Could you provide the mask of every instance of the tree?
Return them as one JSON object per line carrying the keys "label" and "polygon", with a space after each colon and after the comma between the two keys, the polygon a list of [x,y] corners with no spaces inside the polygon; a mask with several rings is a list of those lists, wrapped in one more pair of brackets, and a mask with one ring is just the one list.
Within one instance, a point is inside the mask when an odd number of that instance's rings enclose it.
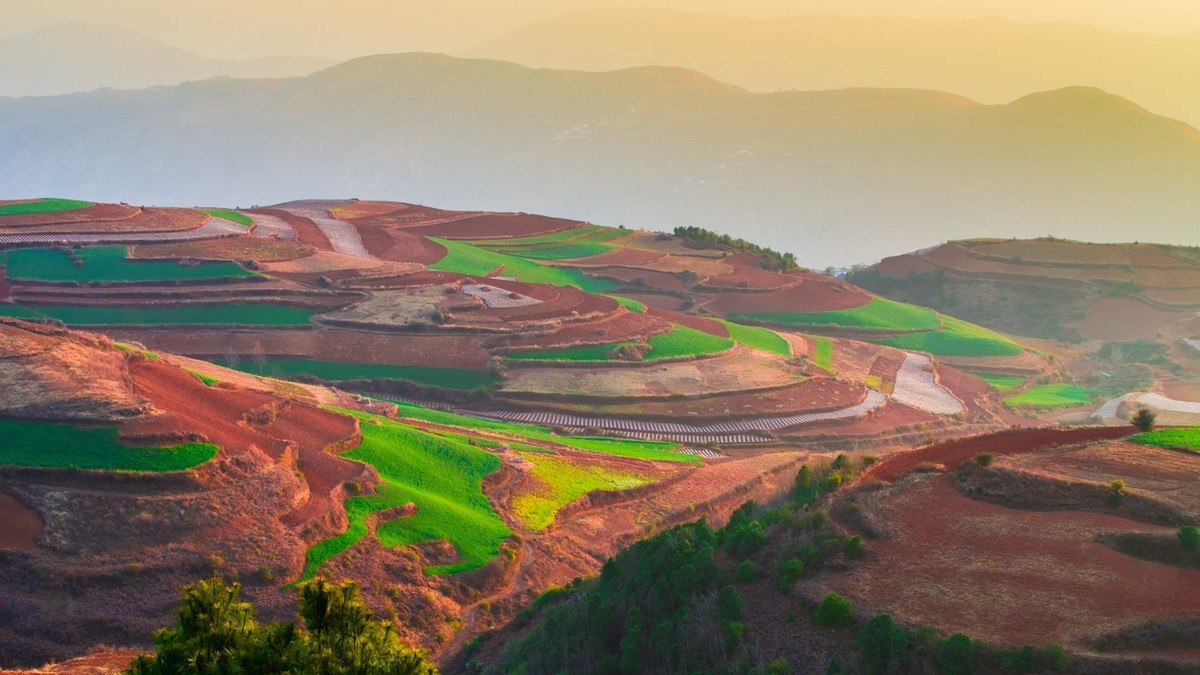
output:
{"label": "tree", "polygon": [[819,603],[814,613],[814,619],[818,624],[833,627],[845,627],[853,624],[853,607],[851,602],[835,592],[830,592]]}
{"label": "tree", "polygon": [[969,675],[974,672],[974,656],[976,649],[974,642],[966,635],[959,632],[940,642],[937,652],[936,661],[941,675]]}
{"label": "tree", "polygon": [[201,673],[314,673],[320,675],[365,675],[372,672],[393,675],[436,675],[437,670],[424,654],[404,646],[395,634],[391,623],[376,620],[362,601],[357,583],[331,584],[319,578],[301,585],[298,592],[298,613],[305,626],[299,628],[294,622],[258,624],[253,606],[240,600],[240,584],[227,585],[218,576],[184,587],[177,628],[160,630],[155,636],[156,649],[153,655],[140,655],[128,671],[134,675],[167,675]]}
{"label": "tree", "polygon": [[1200,544],[1200,531],[1193,525],[1184,525],[1179,528],[1178,535],[1178,539],[1182,547],[1188,551],[1196,551]]}
{"label": "tree", "polygon": [[742,612],[744,605],[744,599],[738,590],[733,585],[728,585],[720,589],[717,598],[718,615],[724,621],[728,622],[741,620]]}
{"label": "tree", "polygon": [[1131,419],[1131,424],[1143,433],[1151,431],[1155,424],[1156,420],[1156,415],[1147,408],[1140,408]]}
{"label": "tree", "polygon": [[1106,490],[1105,504],[1111,506],[1118,506],[1124,498],[1126,485],[1124,480],[1116,479],[1109,484]]}
{"label": "tree", "polygon": [[869,675],[876,675],[907,672],[911,669],[912,653],[914,640],[908,632],[896,625],[888,614],[880,614],[867,622],[859,631],[853,643],[853,648],[862,658],[864,671]]}

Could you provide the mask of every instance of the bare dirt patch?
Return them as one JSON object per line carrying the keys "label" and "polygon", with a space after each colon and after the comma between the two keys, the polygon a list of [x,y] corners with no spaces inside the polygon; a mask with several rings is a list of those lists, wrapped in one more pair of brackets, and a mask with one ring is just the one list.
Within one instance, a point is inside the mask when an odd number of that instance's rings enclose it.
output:
{"label": "bare dirt patch", "polygon": [[155,233],[178,232],[195,230],[212,220],[210,215],[190,209],[151,207],[146,207],[132,217],[119,220],[71,222],[48,225],[17,227],[0,227],[0,234],[38,234],[57,233],[68,234],[101,233],[115,234],[124,233]]}
{"label": "bare dirt patch", "polygon": [[764,312],[814,312],[850,309],[868,304],[872,299],[864,291],[834,279],[810,273],[804,275],[800,285],[782,290],[756,293],[720,293],[704,305],[717,314]]}
{"label": "bare dirt patch", "polygon": [[573,266],[606,266],[638,268],[667,257],[666,253],[624,247],[593,256],[572,260],[568,263]]}
{"label": "bare dirt patch", "polygon": [[1168,325],[1180,319],[1182,315],[1151,307],[1133,298],[1101,298],[1092,303],[1088,308],[1085,317],[1076,324],[1079,330],[1089,338],[1109,340],[1130,340],[1155,336],[1161,326]]}
{"label": "bare dirt patch", "polygon": [[412,227],[409,231],[426,236],[442,237],[450,239],[498,239],[546,234],[576,228],[586,223],[578,221],[527,214],[486,214],[464,218],[442,223]]}
{"label": "bare dirt patch", "polygon": [[243,236],[181,242],[138,245],[130,249],[130,256],[134,258],[156,258],[169,259],[192,258],[211,260],[253,260],[261,263],[289,261],[309,256],[317,251],[314,247],[304,244],[276,239],[266,239]]}
{"label": "bare dirt patch", "polygon": [[0,491],[0,521],[5,525],[0,530],[0,549],[27,552],[34,550],[38,537],[41,533],[44,526],[41,519],[37,514],[11,495]]}

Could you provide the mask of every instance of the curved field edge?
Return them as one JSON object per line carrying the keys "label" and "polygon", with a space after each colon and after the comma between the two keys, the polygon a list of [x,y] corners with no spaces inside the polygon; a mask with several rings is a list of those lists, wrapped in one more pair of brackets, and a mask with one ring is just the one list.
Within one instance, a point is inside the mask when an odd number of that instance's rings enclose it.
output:
{"label": "curved field edge", "polygon": [[606,467],[593,465],[581,465],[556,456],[522,452],[524,459],[533,465],[531,472],[539,485],[537,489],[522,493],[512,499],[513,516],[528,530],[535,532],[545,530],[553,521],[560,509],[591,491],[613,491],[633,488],[650,483],[652,479],[634,472],[617,470]]}
{"label": "curved field edge", "polygon": [[1021,393],[1005,398],[1004,402],[1010,406],[1021,407],[1039,407],[1044,408],[1081,406],[1091,404],[1092,396],[1102,393],[1098,390],[1085,388],[1069,384],[1060,383],[1037,385]]}
{"label": "curved field edge", "polygon": [[429,237],[429,240],[444,246],[447,251],[447,255],[434,264],[428,265],[430,269],[480,277],[486,277],[498,271],[502,275],[512,277],[527,283],[540,283],[564,286],[574,286],[588,292],[601,293],[618,288],[620,284],[613,281],[588,277],[581,270],[556,267],[547,267],[521,257],[489,250],[460,241]]}
{"label": "curved field edge", "polygon": [[369,533],[368,519],[379,511],[414,504],[416,513],[378,524],[375,531],[380,544],[388,548],[439,540],[448,541],[458,553],[458,561],[452,564],[431,566],[424,570],[429,575],[446,574],[479,568],[498,555],[501,543],[513,534],[492,507],[482,488],[483,478],[500,467],[500,458],[462,441],[413,428],[383,417],[349,410],[334,409],[361,420],[362,444],[340,456],[373,466],[381,479],[376,494],[351,497],[346,502],[349,525],[346,531],[309,547],[301,580],[313,578],[324,562],[348,549]]}
{"label": "curved field edge", "polygon": [[880,344],[907,350],[922,351],[941,356],[968,356],[977,357],[1000,356],[1016,356],[1024,351],[1020,345],[1006,337],[988,329],[945,315],[938,315],[943,327],[939,330],[901,334],[880,342]]}
{"label": "curved field edge", "polygon": [[1171,449],[1182,450],[1194,453],[1200,453],[1200,427],[1183,427],[1160,429],[1134,435],[1129,439],[1133,442],[1145,445],[1151,445]]}
{"label": "curved field edge", "polygon": [[211,209],[201,209],[202,212],[214,217],[224,219],[244,226],[248,228],[253,225],[253,220],[248,216],[237,211],[226,209],[221,209],[213,208]]}
{"label": "curved field edge", "polygon": [[850,309],[809,312],[750,312],[744,313],[730,312],[729,319],[803,327],[834,327],[889,331],[924,331],[941,329],[942,324],[934,310],[876,297],[870,303]]}
{"label": "curved field edge", "polygon": [[468,430],[484,431],[510,438],[517,442],[535,440],[585,452],[594,452],[626,458],[696,464],[703,463],[699,457],[678,452],[680,444],[671,442],[558,435],[543,427],[527,424],[481,419],[450,412],[440,411],[391,400],[397,405],[397,416],[404,418]]}
{"label": "curved field edge", "polygon": [[142,472],[170,472],[191,469],[212,460],[218,454],[218,446],[208,443],[187,443],[171,446],[127,446],[117,441],[118,429],[114,427],[83,427],[66,424],[0,419],[0,465]]}
{"label": "curved field edge", "polygon": [[126,246],[94,246],[66,252],[49,248],[18,249],[10,252],[6,273],[9,279],[20,281],[39,281],[56,283],[75,282],[105,282],[109,283],[140,282],[200,281],[258,277],[262,276],[230,261],[207,262],[191,266],[164,260],[131,260]]}
{"label": "curved field edge", "polygon": [[643,360],[650,361],[661,359],[702,356],[726,351],[734,346],[735,341],[676,324],[671,332],[652,336],[643,343],[635,342],[626,342],[553,349],[543,349],[523,351],[508,355],[507,359],[542,361],[621,361],[613,354],[614,350],[644,344],[650,347]]}
{"label": "curved field edge", "polygon": [[294,359],[272,358],[233,361],[227,359],[213,359],[214,363],[259,376],[280,377],[310,376],[328,381],[359,380],[401,380],[424,386],[461,390],[485,389],[499,382],[499,378],[488,373],[474,370],[433,366],[421,366],[329,361],[314,359]]}
{"label": "curved field edge", "polygon": [[78,210],[95,206],[94,202],[79,200],[56,198],[45,198],[27,202],[4,205],[0,205],[0,216],[25,215],[39,213],[60,212]]}

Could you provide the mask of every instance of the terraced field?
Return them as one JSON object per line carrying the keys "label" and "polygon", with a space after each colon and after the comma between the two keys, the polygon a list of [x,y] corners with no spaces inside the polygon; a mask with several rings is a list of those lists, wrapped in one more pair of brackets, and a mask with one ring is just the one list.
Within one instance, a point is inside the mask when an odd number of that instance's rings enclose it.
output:
{"label": "terraced field", "polygon": [[216,363],[252,374],[273,377],[287,377],[305,375],[329,381],[390,379],[406,381],[426,386],[465,390],[488,388],[500,381],[497,377],[481,371],[430,366],[378,364],[328,361],[312,359],[260,358],[233,362],[222,359],[213,359]]}
{"label": "terraced field", "polygon": [[839,327],[886,331],[928,331],[942,328],[936,313],[928,309],[875,297],[867,305],[850,309],[816,312],[731,312],[729,318],[806,328],[821,327]]}
{"label": "terraced field", "polygon": [[902,349],[928,352],[935,355],[983,357],[994,356],[1012,356],[1022,354],[1023,348],[1011,340],[985,328],[943,315],[939,315],[943,327],[937,330],[897,335],[881,343]]}
{"label": "terraced field", "polygon": [[480,248],[463,242],[431,237],[432,241],[445,247],[449,253],[443,259],[429,266],[433,269],[473,276],[488,276],[495,274],[511,277],[527,283],[539,283],[578,287],[588,292],[601,293],[617,288],[618,284],[608,280],[588,277],[581,270],[547,267],[521,257]]}
{"label": "terraced field", "polygon": [[527,452],[521,456],[533,466],[531,473],[536,479],[538,486],[515,497],[512,503],[513,513],[526,529],[536,532],[547,528],[561,508],[589,492],[627,489],[650,483],[650,478],[634,472],[624,471],[602,466],[577,464],[556,456]]}
{"label": "terraced field", "polygon": [[184,325],[206,325],[291,326],[308,325],[313,311],[277,305],[251,304],[224,304],[220,305],[196,305],[169,307],[122,307],[89,305],[67,306],[32,306],[0,305],[0,316],[14,316],[18,318],[48,318],[58,320],[68,325],[88,326],[157,325],[165,326]]}
{"label": "terraced field", "polygon": [[11,216],[31,214],[60,212],[83,209],[93,206],[95,202],[68,199],[52,198],[46,198],[23,202],[4,204],[0,204],[0,216]]}
{"label": "terraced field", "polygon": [[262,276],[231,262],[212,262],[185,266],[175,262],[138,260],[129,259],[126,246],[99,246],[85,248],[70,252],[52,249],[17,249],[10,253],[6,276],[15,281],[38,281],[54,283],[85,282],[117,283],[132,282],[211,281],[225,279],[258,278]]}
{"label": "terraced field", "polygon": [[208,443],[186,443],[170,446],[131,447],[117,441],[117,428],[100,428],[80,427],[64,424],[0,419],[0,465],[147,472],[169,472],[190,469],[212,460],[217,454],[218,446]]}
{"label": "terraced field", "polygon": [[1004,399],[1007,404],[1020,407],[1026,406],[1043,408],[1080,406],[1090,404],[1093,397],[1102,392],[1064,383],[1055,384],[1037,385],[1019,394]]}
{"label": "terraced field", "polygon": [[[671,332],[649,337],[644,344],[650,348],[643,358],[647,361],[665,359],[702,356],[722,352],[733,347],[735,341],[717,337],[677,324]],[[518,352],[507,356],[513,360],[552,361],[617,361],[622,360],[617,353],[621,348],[636,347],[641,343],[628,342],[606,345],[592,345],[560,349],[546,349]]]}

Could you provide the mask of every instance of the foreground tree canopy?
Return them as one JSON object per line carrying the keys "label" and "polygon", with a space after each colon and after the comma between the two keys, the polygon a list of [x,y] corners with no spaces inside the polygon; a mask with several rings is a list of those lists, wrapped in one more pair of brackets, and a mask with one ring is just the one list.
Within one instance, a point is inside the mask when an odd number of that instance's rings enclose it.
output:
{"label": "foreground tree canopy", "polygon": [[185,586],[176,628],[162,629],[155,635],[155,654],[141,656],[130,666],[131,675],[161,675],[191,673],[308,673],[326,675],[386,674],[391,675],[436,675],[437,669],[424,654],[402,644],[387,621],[377,620],[363,602],[356,582],[333,584],[318,578],[298,586],[298,613],[303,625],[294,622],[261,624],[256,621],[254,606],[240,600],[240,583],[228,585],[218,577]]}

